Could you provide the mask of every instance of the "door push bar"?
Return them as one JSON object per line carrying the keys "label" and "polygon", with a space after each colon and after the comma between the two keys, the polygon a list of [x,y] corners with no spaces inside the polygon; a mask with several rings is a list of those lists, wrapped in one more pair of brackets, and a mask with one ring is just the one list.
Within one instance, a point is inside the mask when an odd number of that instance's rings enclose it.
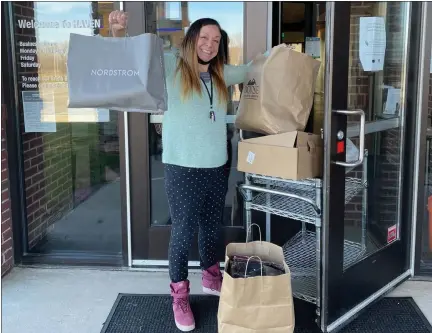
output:
{"label": "door push bar", "polygon": [[[360,124],[359,141],[360,139],[359,146],[360,144],[359,151],[359,156],[357,161],[349,162],[342,162],[336,161],[332,163],[345,167],[356,167],[362,164],[364,159],[365,134],[365,115],[364,111],[359,109],[360,110],[333,110],[333,112],[349,116],[360,115]],[[339,140],[342,140],[344,136],[343,132],[339,131],[337,134]]]}

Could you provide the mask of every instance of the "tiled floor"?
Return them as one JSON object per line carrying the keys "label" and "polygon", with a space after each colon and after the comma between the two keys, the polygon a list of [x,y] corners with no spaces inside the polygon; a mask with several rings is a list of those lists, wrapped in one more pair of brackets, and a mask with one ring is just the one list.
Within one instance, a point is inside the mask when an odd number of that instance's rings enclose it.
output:
{"label": "tiled floor", "polygon": [[[73,268],[74,269],[24,268],[15,267],[9,275],[2,279],[2,333],[99,333],[118,293],[167,293],[169,280],[166,272],[119,271]],[[432,282],[421,282],[407,281],[390,295],[401,296],[412,296],[429,320],[432,321]],[[190,277],[192,292],[196,294],[201,293],[200,286],[200,275],[192,273]]]}

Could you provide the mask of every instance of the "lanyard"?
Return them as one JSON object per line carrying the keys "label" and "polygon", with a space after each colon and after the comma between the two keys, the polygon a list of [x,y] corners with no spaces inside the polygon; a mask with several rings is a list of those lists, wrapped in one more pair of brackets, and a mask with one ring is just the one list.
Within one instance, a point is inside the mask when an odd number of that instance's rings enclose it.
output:
{"label": "lanyard", "polygon": [[208,95],[209,97],[210,105],[210,109],[213,110],[213,91],[212,78],[210,74],[211,93],[209,90],[207,86],[207,85],[203,79],[204,78],[200,78],[204,84],[205,87]]}
{"label": "lanyard", "polygon": [[204,84],[205,87],[208,95],[209,96],[210,104],[210,108],[209,117],[212,122],[215,122],[216,118],[215,119],[215,114],[213,110],[213,91],[212,78],[210,73],[210,79],[211,93],[209,90],[205,82],[202,78],[200,78]]}

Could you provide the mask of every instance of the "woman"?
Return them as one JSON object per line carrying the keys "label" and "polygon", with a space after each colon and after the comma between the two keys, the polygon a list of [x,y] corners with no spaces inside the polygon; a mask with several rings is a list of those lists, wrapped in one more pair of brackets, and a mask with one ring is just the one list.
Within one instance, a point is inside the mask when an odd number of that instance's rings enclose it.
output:
{"label": "woman", "polygon": [[[225,118],[228,98],[228,86],[244,82],[247,66],[224,66],[224,53],[221,41],[221,29],[217,21],[207,18],[196,20],[191,26],[181,44],[179,54],[167,53],[164,60],[168,99],[168,110],[164,115],[162,136],[164,146],[162,160],[165,165],[165,185],[172,222],[172,227],[169,251],[169,270],[171,282],[170,286],[173,299],[173,309],[176,326],[182,331],[192,331],[195,327],[195,322],[189,303],[188,256],[195,232],[198,228],[199,247],[202,269],[202,286],[205,293],[219,296],[222,282],[222,275],[218,264],[217,253],[221,243],[221,235],[222,221],[227,184],[225,180],[225,164],[227,160],[227,135]],[[124,36],[127,23],[127,14],[121,11],[110,12],[109,21],[114,37]]]}

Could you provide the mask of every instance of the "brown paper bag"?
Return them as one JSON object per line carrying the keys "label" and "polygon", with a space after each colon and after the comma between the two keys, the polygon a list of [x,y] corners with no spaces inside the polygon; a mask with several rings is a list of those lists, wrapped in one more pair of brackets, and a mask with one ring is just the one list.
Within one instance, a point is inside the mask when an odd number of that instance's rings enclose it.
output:
{"label": "brown paper bag", "polygon": [[[220,296],[218,314],[218,333],[293,333],[295,324],[291,283],[291,275],[288,267],[284,259],[282,248],[274,244],[267,242],[256,241],[247,243],[232,243],[227,246],[226,251],[225,271]],[[271,261],[282,265],[285,269],[285,274],[274,276],[260,276],[244,278],[233,278],[227,271],[229,264],[229,259],[231,255],[248,256],[255,256],[264,261]]]}
{"label": "brown paper bag", "polygon": [[248,131],[265,134],[276,134],[305,129],[313,103],[315,88],[320,62],[305,54],[292,50],[287,45],[283,44],[273,48],[268,57],[261,55],[257,56],[253,61],[244,84],[235,124],[237,128]]}

